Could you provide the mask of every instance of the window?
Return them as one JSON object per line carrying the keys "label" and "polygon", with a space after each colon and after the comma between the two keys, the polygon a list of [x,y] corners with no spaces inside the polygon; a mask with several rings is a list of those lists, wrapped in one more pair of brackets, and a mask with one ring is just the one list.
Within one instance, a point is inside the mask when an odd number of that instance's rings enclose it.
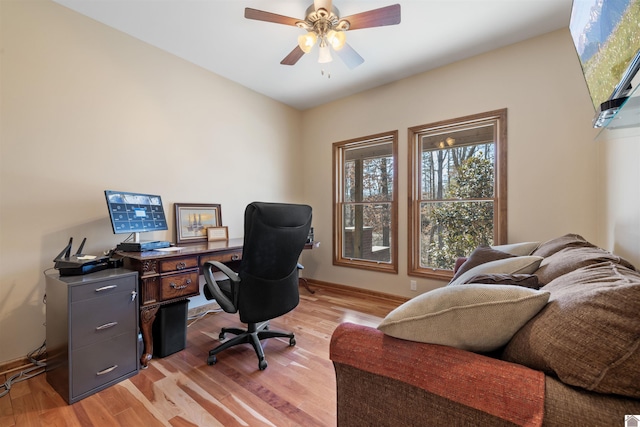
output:
{"label": "window", "polygon": [[397,131],[346,141],[333,143],[334,193],[334,265],[339,265],[380,271],[397,273],[397,138]]}
{"label": "window", "polygon": [[409,275],[446,279],[450,279],[457,258],[468,254],[481,244],[492,245],[506,242],[507,229],[506,148],[506,109],[410,128],[408,138],[410,146],[409,151],[410,184],[409,193]]}

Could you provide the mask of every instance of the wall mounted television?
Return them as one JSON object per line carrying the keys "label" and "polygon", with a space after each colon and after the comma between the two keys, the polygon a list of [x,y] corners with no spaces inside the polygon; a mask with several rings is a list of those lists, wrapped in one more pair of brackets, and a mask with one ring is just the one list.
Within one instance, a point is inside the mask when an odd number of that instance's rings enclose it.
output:
{"label": "wall mounted television", "polygon": [[161,198],[159,195],[155,195],[139,193],[105,190],[105,196],[109,211],[112,228],[115,234],[129,233],[133,233],[135,237],[134,241],[139,240],[139,232],[147,232],[168,230],[166,219]]}
{"label": "wall mounted television", "polygon": [[637,27],[640,20],[640,0],[573,0],[569,29],[573,40],[596,113],[593,123],[594,127],[602,127],[610,119],[625,101],[628,93],[632,90],[631,82],[640,68],[640,32]]}

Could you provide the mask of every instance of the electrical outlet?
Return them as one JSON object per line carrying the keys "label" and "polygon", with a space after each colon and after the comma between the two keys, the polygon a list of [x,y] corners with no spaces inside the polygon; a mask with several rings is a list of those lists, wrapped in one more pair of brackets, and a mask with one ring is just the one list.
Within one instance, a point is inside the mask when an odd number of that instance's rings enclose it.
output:
{"label": "electrical outlet", "polygon": [[410,290],[415,291],[417,291],[417,284],[415,280],[411,280],[410,283]]}

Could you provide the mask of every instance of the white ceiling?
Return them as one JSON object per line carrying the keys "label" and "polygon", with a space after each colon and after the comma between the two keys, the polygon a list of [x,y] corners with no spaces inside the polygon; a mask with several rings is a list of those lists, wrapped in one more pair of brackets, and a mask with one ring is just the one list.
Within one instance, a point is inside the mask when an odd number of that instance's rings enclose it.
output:
{"label": "white ceiling", "polygon": [[365,29],[347,32],[347,41],[366,61],[358,67],[350,71],[335,54],[331,64],[317,64],[317,46],[293,66],[280,65],[280,61],[296,46],[297,37],[305,31],[293,26],[244,19],[244,8],[249,7],[301,19],[312,0],[53,0],[58,3],[274,99],[300,110],[304,110],[346,96],[558,29],[568,27],[572,0],[334,0],[334,6],[345,16],[390,5],[399,2],[401,6],[401,21],[399,25]]}

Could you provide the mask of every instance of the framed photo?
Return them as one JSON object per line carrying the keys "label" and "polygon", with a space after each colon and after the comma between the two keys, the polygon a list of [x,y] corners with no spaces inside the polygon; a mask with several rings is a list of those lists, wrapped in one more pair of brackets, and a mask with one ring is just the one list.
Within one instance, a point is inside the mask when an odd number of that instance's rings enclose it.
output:
{"label": "framed photo", "polygon": [[228,227],[224,226],[218,227],[208,227],[207,232],[208,241],[210,242],[228,240]]}
{"label": "framed photo", "polygon": [[211,227],[221,227],[222,225],[220,204],[175,203],[176,240],[176,244],[203,242],[207,242],[208,236],[207,229]]}

